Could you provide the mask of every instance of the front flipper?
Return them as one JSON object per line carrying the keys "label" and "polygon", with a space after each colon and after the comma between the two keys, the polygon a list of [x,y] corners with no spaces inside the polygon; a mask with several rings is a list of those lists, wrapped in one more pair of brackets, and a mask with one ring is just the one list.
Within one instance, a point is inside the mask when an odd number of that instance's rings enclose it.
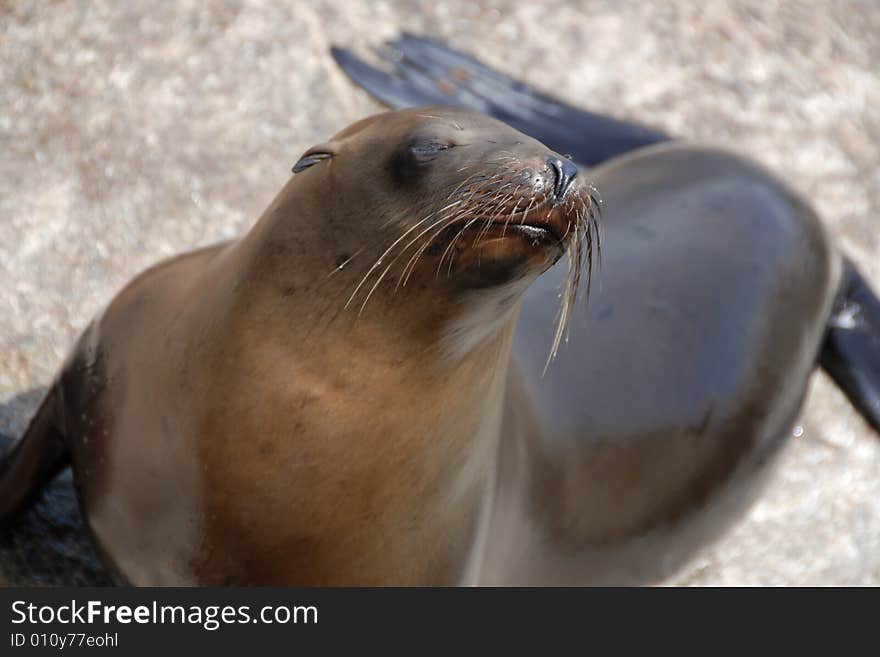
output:
{"label": "front flipper", "polygon": [[880,433],[880,302],[851,262],[846,261],[843,283],[830,320],[826,339],[820,357],[820,363],[872,427]]}
{"label": "front flipper", "polygon": [[345,49],[333,48],[332,53],[339,66],[356,82],[382,102],[396,108],[440,104],[472,109],[497,118],[540,141],[552,149],[586,165],[594,165],[636,148],[672,139],[667,135],[655,129],[575,108],[491,69],[475,59],[428,39],[405,34],[388,45],[381,55],[391,70],[385,72],[369,65]]}

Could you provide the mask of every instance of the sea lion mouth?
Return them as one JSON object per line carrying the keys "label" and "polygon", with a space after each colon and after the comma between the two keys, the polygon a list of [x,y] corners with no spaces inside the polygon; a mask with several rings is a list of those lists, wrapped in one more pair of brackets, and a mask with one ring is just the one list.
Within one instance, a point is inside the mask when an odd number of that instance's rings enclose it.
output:
{"label": "sea lion mouth", "polygon": [[520,239],[536,247],[541,246],[558,247],[562,253],[566,249],[572,229],[570,220],[560,207],[548,204],[547,207],[535,208],[529,217],[518,216],[514,213],[503,216],[495,215],[489,216],[477,214],[456,222],[447,228],[437,242],[442,243],[458,242],[475,245],[486,240],[513,239]]}
{"label": "sea lion mouth", "polygon": [[518,234],[530,241],[535,245],[542,244],[550,244],[564,247],[564,234],[560,234],[551,225],[515,224],[509,225],[505,223],[492,222],[486,234],[492,234],[493,236],[504,237],[511,234]]}
{"label": "sea lion mouth", "polygon": [[537,247],[552,247],[564,252],[567,245],[566,237],[568,233],[568,229],[553,224],[533,222],[523,223],[500,220],[492,220],[486,221],[478,220],[471,223],[465,222],[449,227],[446,239],[438,239],[438,244],[457,242],[463,247],[474,246],[491,241],[504,240],[519,240],[530,246]]}

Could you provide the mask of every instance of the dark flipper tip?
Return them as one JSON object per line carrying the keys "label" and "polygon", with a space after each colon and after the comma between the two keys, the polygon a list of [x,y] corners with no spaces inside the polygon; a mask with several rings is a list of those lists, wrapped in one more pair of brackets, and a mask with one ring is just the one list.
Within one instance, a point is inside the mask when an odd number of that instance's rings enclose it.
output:
{"label": "dark flipper tip", "polygon": [[851,262],[846,262],[844,281],[833,312],[819,362],[872,427],[880,434],[880,302]]}

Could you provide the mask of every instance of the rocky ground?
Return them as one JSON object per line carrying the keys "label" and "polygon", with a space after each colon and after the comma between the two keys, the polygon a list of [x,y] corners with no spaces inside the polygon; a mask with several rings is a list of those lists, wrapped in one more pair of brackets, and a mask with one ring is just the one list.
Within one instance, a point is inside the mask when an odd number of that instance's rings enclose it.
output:
{"label": "rocky ground", "polygon": [[[0,432],[18,436],[38,399],[27,391],[48,383],[79,330],[130,276],[161,257],[244,232],[284,182],[302,150],[379,107],[337,70],[327,51],[334,42],[364,51],[403,29],[440,38],[513,75],[582,106],[651,123],[686,137],[726,145],[755,157],[788,180],[814,203],[835,238],[880,291],[880,9],[873,0],[828,2],[686,1],[657,2],[533,0],[526,2],[455,0],[375,2],[241,0],[177,2],[9,2],[0,7],[0,355]],[[799,425],[803,433],[791,441],[765,494],[746,519],[672,583],[705,584],[880,584],[880,442],[823,374],[815,374]]]}

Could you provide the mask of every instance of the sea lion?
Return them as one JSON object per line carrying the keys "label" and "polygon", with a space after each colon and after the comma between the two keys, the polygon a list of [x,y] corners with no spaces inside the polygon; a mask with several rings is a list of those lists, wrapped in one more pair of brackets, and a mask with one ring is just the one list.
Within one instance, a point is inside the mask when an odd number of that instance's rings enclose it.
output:
{"label": "sea lion", "polygon": [[[134,279],[86,329],[21,441],[4,462],[0,476],[0,516],[9,519],[61,465],[71,462],[83,508],[100,553],[121,582],[135,584],[451,584],[648,582],[665,575],[730,521],[756,491],[753,482],[789,431],[823,338],[838,283],[840,262],[810,207],[769,173],[739,157],[712,149],[672,144],[642,150],[585,174],[563,156],[496,120],[465,110],[433,107],[387,113],[358,122],[300,158],[294,175],[245,237],[163,262]],[[594,289],[588,323],[571,322],[578,278],[587,283],[599,252],[598,193],[601,189],[607,219],[601,293]]]}

